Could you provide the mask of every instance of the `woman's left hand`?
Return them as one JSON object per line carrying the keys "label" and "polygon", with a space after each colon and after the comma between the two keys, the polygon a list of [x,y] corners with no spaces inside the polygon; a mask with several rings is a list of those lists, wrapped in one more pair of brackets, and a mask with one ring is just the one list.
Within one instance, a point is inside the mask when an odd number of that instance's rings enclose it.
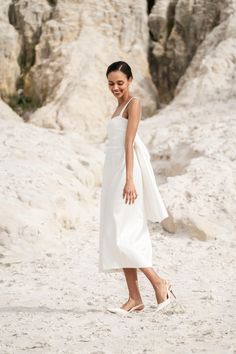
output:
{"label": "woman's left hand", "polygon": [[135,186],[133,180],[130,181],[126,181],[126,183],[123,190],[123,198],[125,198],[125,202],[127,205],[127,201],[130,205],[132,202],[132,205],[137,197],[137,194]]}

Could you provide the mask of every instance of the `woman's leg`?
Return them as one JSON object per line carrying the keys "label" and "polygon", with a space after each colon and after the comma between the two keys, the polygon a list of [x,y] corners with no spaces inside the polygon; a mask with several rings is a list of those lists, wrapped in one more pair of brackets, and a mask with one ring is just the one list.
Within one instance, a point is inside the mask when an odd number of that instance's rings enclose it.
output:
{"label": "woman's leg", "polygon": [[157,302],[158,303],[160,303],[167,299],[167,285],[168,284],[167,280],[166,280],[162,278],[155,272],[153,268],[148,267],[146,268],[140,268],[140,269],[150,281],[155,291]]}
{"label": "woman's leg", "polygon": [[[137,269],[135,268],[123,268],[126,280],[129,293],[129,297],[128,301],[124,304],[122,306],[123,309],[128,310],[132,307],[142,303],[142,300],[138,285]],[[144,306],[141,308],[140,309],[144,308]]]}

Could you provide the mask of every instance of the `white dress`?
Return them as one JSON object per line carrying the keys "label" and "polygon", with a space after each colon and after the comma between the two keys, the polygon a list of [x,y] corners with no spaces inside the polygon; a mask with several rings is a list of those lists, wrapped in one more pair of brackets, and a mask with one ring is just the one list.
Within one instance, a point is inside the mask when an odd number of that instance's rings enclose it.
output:
{"label": "white dress", "polygon": [[126,180],[125,148],[124,146],[125,140],[125,136],[128,120],[122,116],[125,109],[132,98],[126,104],[120,114],[110,119],[107,125],[107,130],[108,140],[106,144],[100,203],[99,253],[99,272],[106,272],[123,271],[123,268],[133,268],[152,267],[152,246],[149,232],[147,224],[147,220],[159,222],[169,216],[159,192],[152,167],[150,161],[150,156],[146,147],[140,138],[137,131],[134,141],[133,166],[133,179],[137,194],[138,195],[133,204],[125,203],[125,199],[123,199],[123,190]]}

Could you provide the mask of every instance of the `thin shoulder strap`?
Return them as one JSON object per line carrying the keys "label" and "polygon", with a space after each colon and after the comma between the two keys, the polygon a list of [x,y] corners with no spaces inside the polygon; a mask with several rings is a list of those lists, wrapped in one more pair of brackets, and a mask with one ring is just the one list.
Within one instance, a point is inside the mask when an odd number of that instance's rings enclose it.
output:
{"label": "thin shoulder strap", "polygon": [[131,99],[129,100],[128,101],[123,108],[120,114],[122,116],[124,111],[128,105],[130,101],[134,98],[137,98],[133,96],[134,97],[129,98]]}

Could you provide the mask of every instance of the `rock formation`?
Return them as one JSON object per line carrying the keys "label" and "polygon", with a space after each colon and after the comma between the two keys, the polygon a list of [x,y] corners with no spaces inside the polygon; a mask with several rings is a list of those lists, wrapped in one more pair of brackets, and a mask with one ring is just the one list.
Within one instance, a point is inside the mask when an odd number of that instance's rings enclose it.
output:
{"label": "rock formation", "polygon": [[126,60],[133,67],[135,80],[133,88],[136,94],[143,98],[144,106],[144,114],[149,115],[155,112],[156,104],[156,91],[150,76],[147,58],[148,44],[148,35],[146,2],[142,0],[135,2],[121,0],[118,4],[108,0],[101,3],[93,1],[49,1],[43,0],[37,1],[13,0],[9,10],[9,20],[18,33],[21,41],[21,53],[20,57],[21,73],[21,84],[26,100],[33,106],[34,114],[25,114],[24,119],[44,127],[49,127],[61,130],[65,129],[76,130],[100,142],[105,135],[99,133],[114,106],[111,96],[107,88],[105,73],[107,66],[112,62],[118,60]]}
{"label": "rock formation", "polygon": [[4,103],[0,101],[0,182],[1,188],[0,193],[2,201],[0,207],[0,257],[17,260],[21,257],[33,257],[46,249],[52,250],[66,230],[74,229],[88,218],[92,219],[91,206],[96,195],[96,189],[101,185],[101,168],[103,153],[88,145],[86,141],[77,132],[57,132],[52,129],[38,127],[30,123],[26,124]]}
{"label": "rock formation", "polygon": [[[235,76],[236,68],[236,4],[224,2],[219,4],[214,3],[215,8],[210,11],[208,19],[210,22],[211,14],[222,13],[218,18],[220,23],[207,34],[203,27],[202,42],[198,47],[185,74],[180,78],[175,92],[176,98],[156,116],[144,122],[146,140],[153,154],[153,163],[159,176],[159,180],[163,183],[162,188],[168,207],[180,228],[194,237],[204,240],[208,238],[221,237],[225,239],[230,239],[235,236],[235,228],[236,170],[236,80]],[[181,16],[189,25],[192,32],[196,21],[190,22],[189,11],[198,13],[199,4],[195,3],[196,8],[190,6],[192,2],[184,10],[181,6],[183,2],[179,1],[176,5],[176,15],[181,7],[182,9]],[[208,14],[210,3],[207,1],[202,4],[201,10],[203,14]],[[179,52],[181,45],[174,41],[173,50]],[[172,64],[178,61],[178,56],[173,56]],[[158,91],[165,93],[165,89],[162,85]],[[209,23],[203,19],[199,18],[199,23]],[[164,3],[157,1],[156,7]],[[159,71],[166,69],[159,65]],[[212,16],[211,23],[215,23]],[[161,24],[158,19],[157,25]]]}
{"label": "rock formation", "polygon": [[13,27],[9,23],[8,16],[8,12],[10,1],[5,1],[0,3],[0,21],[1,25],[0,44],[0,63],[1,61],[0,70],[0,93],[3,98],[7,100],[8,97],[15,94],[16,88],[16,82],[20,75],[20,68],[17,61],[20,51],[20,42],[18,34]]}
{"label": "rock formation", "polygon": [[185,72],[196,52],[199,46],[210,32],[227,18],[229,9],[230,1],[221,1],[199,0],[195,1],[183,0],[157,0],[152,10],[148,20],[151,36],[150,63],[153,78],[158,88],[161,102],[169,102],[175,94],[175,89],[179,80]]}

